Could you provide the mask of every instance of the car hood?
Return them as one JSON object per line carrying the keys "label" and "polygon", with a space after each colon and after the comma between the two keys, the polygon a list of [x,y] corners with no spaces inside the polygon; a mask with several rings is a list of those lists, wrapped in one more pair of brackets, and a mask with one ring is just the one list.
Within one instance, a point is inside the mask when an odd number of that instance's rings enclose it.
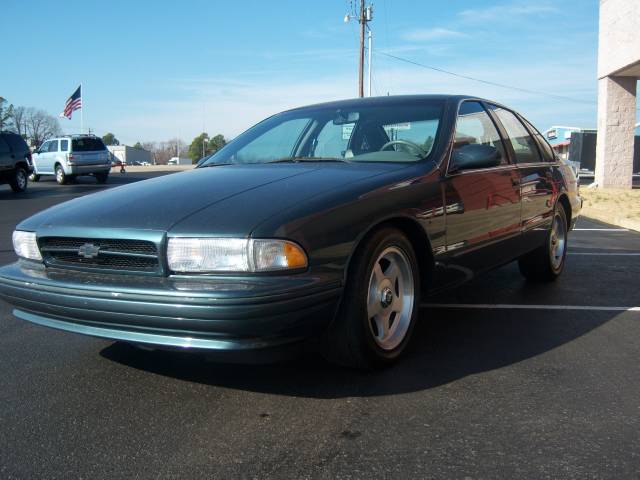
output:
{"label": "car hood", "polygon": [[63,230],[78,232],[83,230],[96,236],[103,229],[148,230],[190,234],[249,235],[254,226],[277,213],[282,207],[282,199],[286,197],[286,203],[294,205],[316,195],[371,177],[383,174],[403,167],[389,164],[298,164],[234,165],[202,168],[134,183],[78,198],[43,211],[22,222],[18,228],[26,230],[37,231],[39,235],[56,235]]}

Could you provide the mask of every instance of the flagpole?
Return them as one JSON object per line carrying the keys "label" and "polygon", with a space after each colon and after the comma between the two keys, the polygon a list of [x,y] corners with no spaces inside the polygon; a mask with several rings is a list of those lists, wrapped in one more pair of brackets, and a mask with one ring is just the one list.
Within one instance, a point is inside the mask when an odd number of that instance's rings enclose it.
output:
{"label": "flagpole", "polygon": [[81,126],[80,133],[82,134],[84,133],[83,128],[83,120],[84,100],[84,94],[82,86],[82,81],[80,85],[81,103],[82,101],[81,108]]}

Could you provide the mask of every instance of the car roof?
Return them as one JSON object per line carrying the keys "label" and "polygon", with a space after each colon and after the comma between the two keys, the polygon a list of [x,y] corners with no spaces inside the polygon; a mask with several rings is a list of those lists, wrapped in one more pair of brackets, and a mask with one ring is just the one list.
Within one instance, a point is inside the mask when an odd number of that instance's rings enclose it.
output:
{"label": "car roof", "polygon": [[459,102],[465,100],[478,100],[498,104],[497,102],[492,101],[469,95],[429,94],[417,94],[413,95],[400,95],[371,97],[357,98],[326,102],[309,105],[295,108],[287,111],[300,110],[310,108],[353,108],[363,106],[382,106],[391,104],[406,103],[433,100]]}

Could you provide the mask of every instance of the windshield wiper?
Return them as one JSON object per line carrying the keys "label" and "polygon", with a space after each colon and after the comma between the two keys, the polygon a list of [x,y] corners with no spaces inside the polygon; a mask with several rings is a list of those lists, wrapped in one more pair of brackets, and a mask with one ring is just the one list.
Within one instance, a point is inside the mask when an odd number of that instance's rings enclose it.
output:
{"label": "windshield wiper", "polygon": [[286,163],[309,162],[335,162],[348,163],[348,160],[332,157],[300,157],[285,157],[267,162],[264,163]]}
{"label": "windshield wiper", "polygon": [[215,167],[220,166],[229,165],[231,164],[225,163],[205,163],[207,164],[203,164],[196,167],[198,168],[202,168]]}

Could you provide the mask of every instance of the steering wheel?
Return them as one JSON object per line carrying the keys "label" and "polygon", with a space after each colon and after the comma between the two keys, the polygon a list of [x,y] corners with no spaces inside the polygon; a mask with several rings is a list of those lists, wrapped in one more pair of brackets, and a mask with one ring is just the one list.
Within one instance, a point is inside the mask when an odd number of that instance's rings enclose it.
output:
{"label": "steering wheel", "polygon": [[424,149],[417,144],[407,140],[393,140],[386,143],[381,147],[380,151],[386,150],[387,148],[396,144],[411,148],[418,152],[419,156],[424,157],[428,153]]}

